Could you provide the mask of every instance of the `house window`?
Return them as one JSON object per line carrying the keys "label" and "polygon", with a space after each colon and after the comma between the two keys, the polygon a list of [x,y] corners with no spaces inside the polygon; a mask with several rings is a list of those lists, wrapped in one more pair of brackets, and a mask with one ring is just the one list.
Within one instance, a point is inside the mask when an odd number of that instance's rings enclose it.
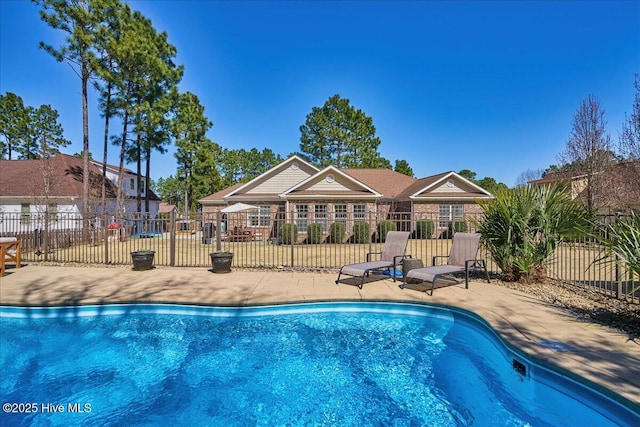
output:
{"label": "house window", "polygon": [[439,205],[439,215],[438,228],[448,228],[449,222],[459,220],[463,220],[464,216],[463,205]]}
{"label": "house window", "polygon": [[343,223],[346,227],[347,219],[347,205],[345,204],[336,204],[335,206],[334,204],[335,218],[335,222]]}
{"label": "house window", "polygon": [[354,221],[365,221],[366,219],[366,205],[364,204],[355,204],[354,206],[353,204],[353,209]]}
{"label": "house window", "polygon": [[146,190],[146,184],[145,186],[146,181],[145,180],[141,180],[141,194],[144,195]]}
{"label": "house window", "polygon": [[31,220],[30,211],[30,204],[23,204],[25,203],[21,204],[21,209],[20,222],[22,225],[26,225],[30,224],[30,218]]}
{"label": "house window", "polygon": [[315,222],[321,224],[322,226],[323,231],[327,231],[328,229],[328,206],[325,204],[321,205],[315,205]]}
{"label": "house window", "polygon": [[52,203],[48,205],[49,222],[50,221],[58,221],[58,206],[56,203]]}
{"label": "house window", "polygon": [[308,223],[308,219],[309,215],[308,205],[304,205],[298,204],[295,211],[295,220],[299,231],[306,231]]}
{"label": "house window", "polygon": [[135,190],[135,180],[134,178],[130,178],[130,190]]}
{"label": "house window", "polygon": [[248,216],[248,225],[252,227],[269,227],[271,224],[271,209],[270,205],[260,205],[258,210],[249,211]]}

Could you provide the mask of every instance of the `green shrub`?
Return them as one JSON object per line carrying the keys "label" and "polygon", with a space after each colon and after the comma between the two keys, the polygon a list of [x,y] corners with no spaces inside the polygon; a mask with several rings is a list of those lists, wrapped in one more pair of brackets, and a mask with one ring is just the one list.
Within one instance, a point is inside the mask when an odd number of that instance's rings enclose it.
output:
{"label": "green shrub", "polygon": [[448,224],[448,234],[449,236],[453,236],[453,232],[467,232],[468,230],[468,225],[466,221],[460,220],[456,220],[454,221],[450,221]]}
{"label": "green shrub", "polygon": [[397,227],[395,222],[387,220],[382,221],[378,222],[377,226],[377,230],[380,242],[385,242],[387,233],[390,231],[396,231]]}
{"label": "green shrub", "polygon": [[330,238],[332,243],[342,243],[346,232],[346,225],[340,222],[336,222],[331,224],[330,229]]}
{"label": "green shrub", "polygon": [[427,239],[432,237],[435,230],[435,226],[433,220],[418,220],[416,223],[416,237],[420,239]]}
{"label": "green shrub", "polygon": [[293,226],[293,243],[297,242],[298,234],[298,229],[297,224],[283,224],[281,228],[281,239],[282,243],[287,245],[292,243],[292,239],[291,232]]}
{"label": "green shrub", "polygon": [[322,242],[323,232],[322,225],[318,223],[312,223],[307,226],[307,244],[318,244]]}
{"label": "green shrub", "polygon": [[363,221],[359,221],[354,223],[353,227],[354,243],[368,243],[370,238],[370,230],[369,223]]}

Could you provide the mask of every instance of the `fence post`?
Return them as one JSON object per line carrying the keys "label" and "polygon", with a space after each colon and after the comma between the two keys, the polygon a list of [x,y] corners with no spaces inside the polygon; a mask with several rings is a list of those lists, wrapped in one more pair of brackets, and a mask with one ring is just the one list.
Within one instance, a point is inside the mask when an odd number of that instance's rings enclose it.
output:
{"label": "fence post", "polygon": [[49,224],[48,217],[49,213],[48,208],[48,204],[45,209],[44,220],[43,222],[44,228],[43,244],[44,248],[44,262],[49,261]]}
{"label": "fence post", "polygon": [[294,265],[294,243],[295,245],[294,238],[295,235],[294,230],[294,214],[292,210],[289,217],[291,221],[290,224],[290,243],[291,247],[290,256],[291,256],[290,261],[290,265],[293,269]]}
{"label": "fence post", "polygon": [[616,253],[615,258],[616,256],[615,267],[615,276],[616,286],[615,295],[617,299],[621,299],[622,297],[622,283],[620,269],[620,259],[618,255]]}
{"label": "fence post", "polygon": [[175,260],[176,238],[176,221],[175,212],[173,209],[170,213],[170,257],[169,263],[171,267],[175,266]]}
{"label": "fence post", "polygon": [[372,222],[372,217],[373,213],[371,212],[369,212],[369,222],[368,243],[369,247],[368,251],[369,253],[373,252],[372,249],[372,240],[371,235],[372,237],[372,231],[373,233],[375,229],[376,228],[372,227],[373,220]]}
{"label": "fence post", "polygon": [[[616,299],[621,299],[622,295],[622,286],[620,266],[620,259],[618,255],[619,254],[615,254],[614,265],[615,263],[615,295]],[[605,216],[602,221],[605,225],[605,230],[609,230],[612,222],[614,223],[618,221],[619,217],[614,214],[613,216],[609,215]]]}
{"label": "fence post", "polygon": [[216,213],[216,251],[219,252],[221,251],[221,234],[222,230],[221,225],[221,213],[219,209]]}
{"label": "fence post", "polygon": [[105,264],[109,264],[109,246],[108,242],[109,238],[109,231],[107,225],[107,215],[106,211],[102,213],[102,227],[103,231],[104,247],[104,260]]}

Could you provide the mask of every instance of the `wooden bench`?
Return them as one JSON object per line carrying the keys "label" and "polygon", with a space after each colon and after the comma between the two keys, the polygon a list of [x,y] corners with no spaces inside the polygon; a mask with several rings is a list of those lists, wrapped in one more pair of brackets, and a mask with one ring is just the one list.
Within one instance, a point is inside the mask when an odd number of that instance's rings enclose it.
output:
{"label": "wooden bench", "polygon": [[15,264],[16,268],[20,268],[21,264],[21,242],[15,237],[0,237],[0,276],[4,275],[7,263],[11,263]]}
{"label": "wooden bench", "polygon": [[254,236],[251,230],[236,229],[226,234],[229,241],[245,242],[249,242],[253,240]]}

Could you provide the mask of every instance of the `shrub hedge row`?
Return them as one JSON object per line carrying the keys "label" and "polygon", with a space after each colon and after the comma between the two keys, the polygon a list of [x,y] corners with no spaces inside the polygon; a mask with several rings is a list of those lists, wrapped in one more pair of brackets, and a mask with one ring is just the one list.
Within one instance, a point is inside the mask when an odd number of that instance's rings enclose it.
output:
{"label": "shrub hedge row", "polygon": [[[353,243],[368,243],[371,237],[370,226],[368,222],[360,221],[353,224]],[[415,237],[419,239],[426,239],[434,237],[435,227],[434,221],[430,220],[416,220]],[[329,236],[330,243],[343,243],[346,232],[346,227],[344,223],[339,222],[335,222],[330,225]],[[318,223],[312,223],[307,226],[307,238],[306,242],[310,244],[317,244],[322,243],[323,233],[322,225]],[[283,244],[291,244],[291,228],[293,225],[293,241],[297,243],[298,235],[298,228],[296,224],[283,224],[280,233],[280,239]],[[397,227],[394,221],[385,220],[377,223],[377,231],[379,242],[385,242],[388,231],[396,231]],[[448,222],[448,228],[441,237],[448,238],[453,235],[453,232],[468,232],[468,226],[467,221],[457,220]]]}

